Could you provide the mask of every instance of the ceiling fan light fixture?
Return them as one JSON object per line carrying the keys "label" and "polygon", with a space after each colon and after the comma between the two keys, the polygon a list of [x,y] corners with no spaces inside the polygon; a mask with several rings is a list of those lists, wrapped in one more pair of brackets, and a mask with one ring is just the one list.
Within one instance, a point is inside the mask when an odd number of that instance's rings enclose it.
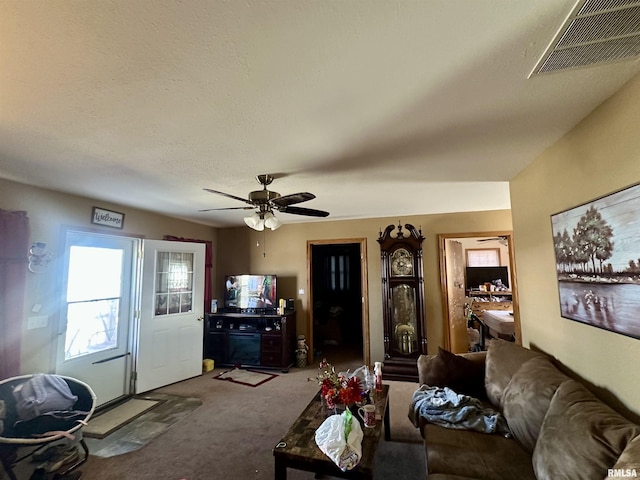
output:
{"label": "ceiling fan light fixture", "polygon": [[263,218],[256,212],[249,216],[244,218],[246,225],[255,230],[260,231],[264,230],[265,223]]}
{"label": "ceiling fan light fixture", "polygon": [[282,224],[275,215],[271,212],[266,212],[264,215],[264,226],[271,229],[271,230],[275,230],[281,226]]}
{"label": "ceiling fan light fixture", "polygon": [[294,205],[316,198],[314,194],[307,192],[300,192],[283,196],[276,192],[268,190],[267,186],[271,184],[274,178],[271,174],[265,174],[255,177],[264,189],[250,192],[248,198],[244,198],[216,190],[205,188],[205,191],[243,202],[252,206],[205,209],[200,211],[243,209],[247,210],[256,209],[255,213],[244,218],[246,225],[255,230],[262,231],[265,227],[275,230],[283,224],[274,215],[274,211],[290,214],[315,217],[324,217],[329,216],[329,212],[308,208],[302,208]]}

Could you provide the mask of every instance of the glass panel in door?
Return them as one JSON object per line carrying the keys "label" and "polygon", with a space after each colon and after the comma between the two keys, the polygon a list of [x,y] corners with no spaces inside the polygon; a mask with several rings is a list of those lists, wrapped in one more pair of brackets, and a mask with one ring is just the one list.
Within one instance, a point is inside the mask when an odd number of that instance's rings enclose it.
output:
{"label": "glass panel in door", "polygon": [[157,252],[156,266],[157,264],[155,295],[155,315],[158,316],[172,314],[192,312],[193,306],[193,291],[194,257],[193,253],[179,252]]}
{"label": "glass panel in door", "polygon": [[[121,299],[120,288],[122,281],[123,251],[96,247],[72,246],[70,250],[67,289],[67,312],[64,357],[65,361],[80,356],[116,348],[117,346]],[[100,270],[100,275],[96,276],[96,270]]]}
{"label": "glass panel in door", "polygon": [[415,303],[415,289],[409,285],[403,284],[392,287],[392,317],[393,339],[393,347],[396,352],[405,355],[409,355],[417,350],[417,337],[416,333],[417,323]]}

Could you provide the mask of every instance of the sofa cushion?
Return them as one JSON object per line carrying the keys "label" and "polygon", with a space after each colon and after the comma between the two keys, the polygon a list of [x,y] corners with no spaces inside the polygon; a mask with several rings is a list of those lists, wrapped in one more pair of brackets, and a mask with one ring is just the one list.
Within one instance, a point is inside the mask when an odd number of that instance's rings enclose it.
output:
{"label": "sofa cushion", "polygon": [[423,383],[429,386],[448,387],[457,393],[463,394],[474,397],[484,397],[484,363],[475,362],[439,347],[439,351],[437,355],[432,357],[423,376]]}
{"label": "sofa cushion", "polygon": [[558,370],[551,362],[549,358],[543,357],[537,357],[525,362],[513,376],[504,391],[502,399],[503,407],[503,413],[513,435],[529,452],[533,452],[545,416],[552,398],[560,384],[570,378]]}
{"label": "sofa cushion", "polygon": [[628,444],[617,461],[613,468],[615,469],[630,470],[636,470],[637,474],[640,475],[640,436],[637,436]]}
{"label": "sofa cushion", "polygon": [[[452,479],[457,477],[490,480],[535,480],[530,453],[524,450],[513,438],[509,438],[496,434],[489,434],[464,430],[450,429],[427,423],[422,429],[426,448],[428,478],[450,478],[443,475],[452,475]],[[432,476],[440,473],[443,477]]]}
{"label": "sofa cushion", "polygon": [[574,480],[578,471],[580,478],[602,478],[606,476],[608,469],[612,468],[629,442],[640,433],[640,426],[635,425],[607,406],[599,400],[581,384],[574,380],[567,380],[560,385],[552,399],[533,453],[533,464],[538,480]]}
{"label": "sofa cushion", "polygon": [[546,356],[542,353],[533,351],[507,341],[500,339],[492,339],[488,345],[486,360],[485,387],[487,396],[489,400],[493,405],[502,409],[502,398],[504,390],[513,376],[525,362],[533,358]]}

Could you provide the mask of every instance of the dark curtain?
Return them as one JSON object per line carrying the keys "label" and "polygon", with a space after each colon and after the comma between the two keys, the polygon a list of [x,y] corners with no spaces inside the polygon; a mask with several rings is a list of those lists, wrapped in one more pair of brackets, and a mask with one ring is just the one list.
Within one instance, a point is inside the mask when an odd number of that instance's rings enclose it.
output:
{"label": "dark curtain", "polygon": [[205,244],[205,265],[204,286],[205,290],[204,295],[204,312],[211,312],[211,307],[212,294],[211,287],[212,286],[211,279],[211,275],[213,263],[212,262],[212,242],[210,241],[194,239],[165,235],[163,239],[169,241],[175,241],[199,243]]}
{"label": "dark curtain", "polygon": [[0,379],[6,379],[20,374],[20,362],[24,308],[26,274],[28,266],[28,257],[30,230],[29,225],[29,219],[26,212],[20,211],[11,212],[0,209],[0,374]]}

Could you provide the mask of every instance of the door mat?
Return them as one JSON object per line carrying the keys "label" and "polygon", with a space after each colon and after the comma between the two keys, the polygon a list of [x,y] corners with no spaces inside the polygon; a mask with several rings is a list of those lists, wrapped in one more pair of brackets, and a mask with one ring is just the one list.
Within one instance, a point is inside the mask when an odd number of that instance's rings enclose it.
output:
{"label": "door mat", "polygon": [[116,430],[127,424],[154,407],[161,403],[157,401],[133,398],[128,400],[124,403],[106,411],[103,413],[93,417],[89,422],[82,430],[84,435],[88,437],[99,438],[104,438]]}
{"label": "door mat", "polygon": [[268,373],[252,370],[237,368],[225,372],[213,377],[214,379],[231,381],[231,382],[249,386],[256,387],[278,376],[277,374]]}
{"label": "door mat", "polygon": [[199,398],[178,396],[155,392],[143,393],[144,399],[157,401],[157,406],[149,410],[102,439],[85,437],[87,444],[92,456],[107,458],[125,454],[138,450],[169,430],[172,426],[184,419],[203,404]]}

